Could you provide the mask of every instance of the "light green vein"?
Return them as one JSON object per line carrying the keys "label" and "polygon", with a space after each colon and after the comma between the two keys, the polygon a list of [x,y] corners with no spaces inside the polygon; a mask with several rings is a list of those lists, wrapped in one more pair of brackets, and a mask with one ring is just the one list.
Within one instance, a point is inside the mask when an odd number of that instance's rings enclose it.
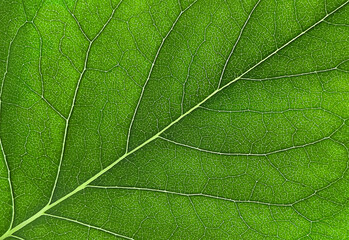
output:
{"label": "light green vein", "polygon": [[118,234],[100,227],[94,226],[86,223],[80,222],[80,221],[68,218],[55,215],[45,213],[44,215],[52,218],[56,218],[58,219],[67,221],[75,223],[86,227],[95,229],[115,236],[118,237],[131,240],[134,239],[123,235]]}
{"label": "light green vein", "polygon": [[[87,70],[87,65],[90,52],[92,46],[95,41],[101,34],[112,19],[116,11],[120,5],[122,1],[122,0],[118,3],[118,4],[113,10],[109,18],[100,30],[92,40],[88,39],[89,43],[85,56],[84,66],[77,83],[75,89],[71,106],[68,116],[65,120],[66,120],[64,134],[62,143],[62,147],[58,167],[54,184],[52,188],[51,195],[48,203],[49,205],[52,201],[53,196],[56,188],[59,177],[60,172],[65,150],[66,142],[70,120],[74,109],[81,81],[84,75]],[[83,34],[83,31],[79,25],[80,29]],[[78,22],[76,18],[72,15],[77,22]]]}

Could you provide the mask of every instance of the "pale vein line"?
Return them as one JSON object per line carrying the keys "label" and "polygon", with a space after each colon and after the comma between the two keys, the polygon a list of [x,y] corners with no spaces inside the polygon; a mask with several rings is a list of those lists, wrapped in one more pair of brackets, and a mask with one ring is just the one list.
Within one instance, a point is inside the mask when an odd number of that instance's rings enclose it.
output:
{"label": "pale vein line", "polygon": [[[29,85],[24,81],[23,82],[23,83],[29,90],[35,94],[42,100],[58,115],[65,120],[66,120],[66,117],[56,108],[41,94],[40,94],[36,91]],[[24,107],[10,102],[0,101],[3,103],[13,105],[20,108],[25,109],[29,109],[32,107]],[[20,77],[12,73],[12,76],[17,78],[19,80],[23,80]]]}
{"label": "pale vein line", "polygon": [[349,1],[347,1],[341,5],[337,8],[331,12],[325,15],[324,17],[314,24],[310,26],[310,27],[303,31],[298,35],[293,38],[282,46],[278,48],[266,57],[264,58],[256,64],[254,65],[235,79],[221,88],[222,89],[230,85],[234,82],[240,79],[245,75],[264,62],[286,47],[303,35],[311,30],[324,21],[327,17],[331,15],[346,5]]}
{"label": "pale vein line", "polygon": [[[10,190],[11,194],[11,200],[12,206],[11,219],[10,224],[8,230],[12,228],[14,220],[15,214],[15,201],[11,178],[11,171],[9,167],[8,161],[3,147],[1,134],[0,137],[0,146],[3,156],[5,165],[7,169],[7,177]],[[8,73],[9,62],[11,47],[19,32],[22,27],[25,26],[26,22],[20,26],[11,40],[9,44],[8,50],[8,54],[6,60],[5,70],[2,81],[0,89],[0,113],[1,115],[2,105],[2,97],[4,84],[6,77]]]}
{"label": "pale vein line", "polygon": [[67,10],[73,18],[76,23],[78,26],[79,30],[87,41],[90,42],[91,42],[91,40],[86,34],[81,26],[80,22],[79,22],[74,13],[70,11],[70,10],[66,4],[65,0],[64,3],[65,5]]}
{"label": "pale vein line", "polygon": [[238,37],[234,44],[232,49],[230,53],[227,58],[222,70],[221,74],[217,88],[218,89],[219,89],[225,72],[227,66],[235,50],[237,45],[240,41],[240,40],[245,28],[247,25],[253,13],[259,4],[261,0],[258,0],[257,2],[249,14],[244,24],[241,29]]}
{"label": "pale vein line", "polygon": [[[40,94],[25,83],[24,83],[28,88],[31,91],[42,99],[53,111],[57,113],[60,117],[66,121],[68,119],[56,108],[41,94]],[[26,109],[25,107],[24,109]]]}
{"label": "pale vein line", "polygon": [[292,108],[284,110],[278,111],[263,111],[251,109],[233,110],[216,109],[200,106],[198,108],[208,111],[210,111],[220,113],[243,113],[248,112],[252,113],[265,114],[283,114],[288,112],[297,111],[302,111],[319,110],[326,110],[322,108]]}
{"label": "pale vein line", "polygon": [[[182,91],[181,108],[181,114],[185,113],[184,112],[184,102],[186,91],[185,93],[186,87],[186,85],[188,80],[190,76],[191,68],[195,58],[196,57],[198,52],[202,46],[203,46],[206,41],[207,30],[208,28],[212,23],[212,18],[209,23],[205,28],[204,35],[204,39],[199,45],[196,49],[194,53],[190,55],[192,55],[191,60],[187,69],[187,75],[185,80],[183,84],[182,85]],[[189,51],[190,53],[190,50]]]}
{"label": "pale vein line", "polygon": [[[263,205],[281,207],[291,207],[296,205],[301,202],[309,199],[315,196],[324,199],[323,197],[317,195],[322,191],[328,188],[343,178],[341,177],[323,187],[315,190],[310,194],[304,197],[293,202],[287,203],[275,203],[265,202],[253,200],[239,200],[218,196],[209,194],[201,193],[185,193],[173,191],[169,191],[164,189],[146,188],[142,187],[115,186],[86,185],[86,189],[87,188],[106,189],[104,190],[112,189],[127,190],[134,191],[134,190],[138,191],[151,192],[169,194],[180,196],[189,197],[203,197],[215,199],[225,201],[242,204],[247,203]],[[326,200],[335,204],[340,205],[339,203],[335,202],[325,199]]]}
{"label": "pale vein line", "polygon": [[286,78],[298,77],[303,76],[315,74],[322,73],[330,72],[336,70],[340,70],[336,67],[334,67],[332,68],[320,70],[316,70],[314,71],[301,73],[288,75],[279,76],[263,78],[239,78],[243,80],[254,81],[259,81],[272,80]]}
{"label": "pale vein line", "polygon": [[5,153],[2,142],[1,137],[0,138],[0,146],[1,150],[4,160],[5,165],[7,170],[7,178],[9,186],[9,188],[11,196],[11,210],[12,208],[11,215],[11,219],[10,224],[8,229],[11,229],[14,221],[15,211],[15,204],[14,193],[12,185],[11,176],[11,170],[10,170],[6,154]]}
{"label": "pale vein line", "polygon": [[299,112],[308,111],[322,111],[334,116],[344,121],[347,120],[347,119],[331,111],[321,107],[307,108],[292,108],[284,110],[278,111],[264,111],[249,109],[235,110],[231,110],[217,109],[200,106],[198,108],[208,111],[210,111],[220,113],[252,113],[263,114],[284,114],[290,112],[294,112],[301,111]]}
{"label": "pale vein line", "polygon": [[[56,188],[60,173],[64,154],[65,149],[68,130],[69,123],[75,106],[76,104],[76,100],[79,88],[80,88],[81,81],[87,69],[87,65],[90,52],[92,45],[95,41],[97,39],[114,16],[115,12],[121,4],[122,0],[118,3],[118,4],[113,10],[108,20],[92,40],[89,40],[89,43],[87,51],[85,56],[84,65],[82,72],[81,72],[77,83],[75,89],[71,107],[67,118],[66,119],[65,127],[60,158],[56,175],[54,184],[52,188],[51,195],[47,205],[50,205],[51,202]],[[77,21],[75,17],[73,18]],[[81,30],[83,33],[82,29]]]}
{"label": "pale vein line", "polygon": [[62,118],[66,121],[67,121],[67,118],[56,108],[43,96],[40,96],[43,101],[53,110]]}
{"label": "pale vein line", "polygon": [[[186,197],[202,197],[214,199],[223,201],[232,202],[236,204],[250,204],[265,205],[271,207],[271,206],[278,207],[290,207],[295,210],[295,206],[299,203],[307,200],[315,196],[320,197],[318,198],[325,199],[317,194],[340,180],[340,178],[333,182],[321,188],[316,190],[312,193],[302,198],[291,203],[274,203],[258,201],[250,200],[239,200],[207,194],[201,193],[184,193],[172,191],[161,189],[148,188],[138,187],[114,186],[87,185],[86,188],[92,188],[109,190],[110,189],[116,189],[123,190],[151,192],[168,194]],[[340,203],[329,201],[338,205]],[[296,213],[302,215],[297,210]],[[311,222],[313,220],[307,219]],[[330,200],[324,199],[328,201]]]}
{"label": "pale vein line", "polygon": [[100,227],[94,226],[86,223],[80,222],[80,221],[68,218],[59,216],[46,213],[42,214],[45,215],[49,217],[56,218],[58,219],[67,221],[75,223],[86,227],[95,229],[112,235],[126,239],[132,240],[134,239],[123,235],[118,234],[108,230],[104,229]]}
{"label": "pale vein line", "polygon": [[197,218],[201,223],[204,228],[204,232],[202,236],[199,239],[205,238],[204,237],[206,233],[207,226],[205,224],[202,220],[202,219],[198,213],[194,204],[191,198],[190,197],[188,198],[190,203],[192,206],[194,213]]}
{"label": "pale vein line", "polygon": [[[11,214],[11,218],[10,223],[8,229],[9,231],[12,227],[14,222],[15,212],[15,203],[14,192],[11,179],[11,171],[8,163],[7,156],[6,156],[2,142],[2,138],[0,135],[0,147],[3,155],[4,161],[7,171],[7,176],[11,197],[11,210],[12,208]],[[8,73],[9,64],[10,52],[12,45],[18,34],[21,28],[26,25],[29,21],[26,21],[18,28],[14,36],[11,40],[9,44],[7,57],[6,58],[5,70],[2,81],[0,89],[0,113],[1,115],[2,105],[2,96],[4,84],[6,77]],[[39,10],[35,13],[35,15],[32,21],[33,21],[37,14]],[[41,53],[41,45],[40,47],[40,55]],[[23,5],[24,10],[25,12],[25,8]],[[40,62],[41,60],[41,55],[40,57]],[[41,1],[40,6],[42,3]],[[40,67],[39,70],[40,72]]]}
{"label": "pale vein line", "polygon": [[32,22],[32,24],[39,37],[39,43],[40,41],[39,48],[39,56],[38,67],[38,71],[40,76],[41,84],[41,95],[44,96],[44,84],[42,71],[41,67],[42,63],[42,54],[43,42],[41,33],[34,22]]}
{"label": "pale vein line", "polygon": [[82,78],[86,70],[87,62],[91,46],[91,42],[90,41],[85,57],[84,67],[83,70],[80,75],[78,81],[76,85],[72,103],[69,113],[67,119],[66,117],[65,128],[63,138],[62,146],[58,168],[54,184],[52,190],[50,198],[48,202],[48,206],[51,202],[53,197],[53,195],[55,191],[59,176],[63,158],[66,144],[67,135],[69,123],[71,118],[72,114],[75,104],[76,98],[81,81]]}
{"label": "pale vein line", "polygon": [[349,0],[344,3],[329,13],[323,18],[295,37],[288,42],[284,45],[273,52],[256,64],[239,76],[219,89],[216,90],[196,105],[164,128],[152,137],[147,140],[132,150],[126,153],[102,170],[80,185],[72,191],[54,202],[47,205],[31,217],[20,223],[13,228],[8,230],[4,235],[0,237],[0,240],[4,239],[25,226],[38,218],[44,214],[48,210],[59,204],[70,197],[84,189],[92,182],[108,171],[121,161],[151,142],[158,138],[159,136],[167,130],[186,116],[192,112],[209,99],[217,93],[229,86],[238,80],[243,76],[268,59],[301,36],[312,29],[320,23],[324,21],[327,17],[333,14],[340,9],[346,5],[349,1]]}
{"label": "pale vein line", "polygon": [[[47,103],[49,107],[53,110],[61,117],[65,120],[66,120],[66,117],[57,109],[44,97],[44,83],[42,71],[41,67],[42,63],[42,54],[43,42],[41,34],[39,30],[34,22],[34,20],[32,20],[31,23],[33,26],[39,37],[40,41],[40,52],[39,59],[38,70],[40,75],[41,85],[41,94],[39,94],[35,91],[30,88],[32,91],[42,98],[43,101]],[[37,14],[39,10],[35,13]],[[41,5],[43,2],[42,0]],[[35,15],[34,18],[36,17]]]}
{"label": "pale vein line", "polygon": [[330,139],[332,139],[328,136],[306,144],[293,146],[291,147],[281,149],[264,153],[238,153],[220,152],[208,150],[193,146],[181,143],[159,136],[158,138],[176,145],[181,146],[195,150],[202,152],[219,155],[230,156],[266,156],[274,154],[288,151],[300,148],[304,148],[321,142]]}
{"label": "pale vein line", "polygon": [[203,197],[216,199],[226,201],[237,203],[248,203],[264,205],[273,206],[284,207],[288,207],[293,205],[293,203],[288,203],[284,204],[274,203],[265,202],[249,200],[237,200],[208,194],[200,193],[184,193],[172,191],[170,191],[162,189],[144,188],[140,187],[134,187],[114,186],[105,186],[91,185],[87,185],[86,188],[110,189],[133,190],[148,192],[152,192],[169,194],[187,197]]}
{"label": "pale vein line", "polygon": [[65,39],[66,35],[66,29],[67,23],[66,23],[59,21],[57,21],[63,25],[63,34],[59,41],[59,45],[58,47],[60,54],[70,62],[70,64],[74,69],[76,71],[79,73],[81,73],[80,71],[75,65],[73,61],[68,55],[63,52],[62,47],[63,40]]}
{"label": "pale vein line", "polygon": [[328,21],[324,21],[325,23],[333,26],[345,27],[349,27],[349,25],[348,24],[340,23],[333,23]]}
{"label": "pale vein line", "polygon": [[129,144],[130,140],[131,132],[136,115],[144,94],[145,90],[146,87],[148,83],[154,67],[161,50],[166,40],[173,30],[175,26],[179,20],[182,15],[198,1],[196,0],[190,4],[186,9],[180,11],[179,15],[177,17],[172,25],[170,29],[162,40],[162,42],[161,42],[154,58],[151,66],[146,80],[142,88],[140,96],[130,123],[129,130],[128,128],[128,133],[126,145],[126,153],[128,152],[129,148]]}
{"label": "pale vein line", "polygon": [[10,236],[20,240],[26,240],[24,238],[14,235],[12,235]]}

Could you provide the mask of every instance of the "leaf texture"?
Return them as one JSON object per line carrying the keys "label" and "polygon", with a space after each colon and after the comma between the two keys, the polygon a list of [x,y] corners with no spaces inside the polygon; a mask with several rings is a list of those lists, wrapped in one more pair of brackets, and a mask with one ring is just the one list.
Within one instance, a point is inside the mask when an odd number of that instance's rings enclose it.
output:
{"label": "leaf texture", "polygon": [[1,22],[0,55],[1,86],[0,94],[0,239],[349,239],[349,120],[349,1],[339,0],[247,0],[135,1],[127,0],[75,1],[61,0],[29,1],[5,0],[0,3]]}

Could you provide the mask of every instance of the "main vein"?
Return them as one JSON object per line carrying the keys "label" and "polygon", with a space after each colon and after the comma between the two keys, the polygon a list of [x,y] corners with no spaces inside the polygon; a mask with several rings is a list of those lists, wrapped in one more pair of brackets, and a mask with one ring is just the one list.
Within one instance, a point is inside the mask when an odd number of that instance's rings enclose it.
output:
{"label": "main vein", "polygon": [[31,217],[19,224],[13,228],[8,230],[4,235],[0,237],[0,240],[4,239],[10,236],[27,225],[45,214],[48,210],[52,208],[84,189],[91,183],[102,175],[108,171],[121,161],[139,150],[150,143],[159,138],[159,136],[185,117],[198,108],[204,103],[212,97],[238,80],[274,55],[286,47],[297,39],[305,34],[322,22],[328,17],[336,12],[343,7],[348,4],[349,0],[348,0],[332,11],[328,13],[321,19],[293,38],[261,60],[237,77],[223,86],[217,89],[189,110],[180,116],[160,131],[137,147],[127,152],[119,158],[96,174],[80,185],[72,191],[54,202],[47,205]]}

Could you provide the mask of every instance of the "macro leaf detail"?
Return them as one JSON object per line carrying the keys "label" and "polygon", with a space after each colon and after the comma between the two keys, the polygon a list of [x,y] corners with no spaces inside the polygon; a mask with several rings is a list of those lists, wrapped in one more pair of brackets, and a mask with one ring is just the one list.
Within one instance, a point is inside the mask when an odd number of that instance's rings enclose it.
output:
{"label": "macro leaf detail", "polygon": [[1,20],[0,57],[1,84],[0,90],[0,239],[287,239],[349,239],[349,172],[349,1],[337,0],[284,1],[276,0],[207,0],[159,1],[103,0],[99,1],[43,0],[21,1],[5,0],[0,3]]}

